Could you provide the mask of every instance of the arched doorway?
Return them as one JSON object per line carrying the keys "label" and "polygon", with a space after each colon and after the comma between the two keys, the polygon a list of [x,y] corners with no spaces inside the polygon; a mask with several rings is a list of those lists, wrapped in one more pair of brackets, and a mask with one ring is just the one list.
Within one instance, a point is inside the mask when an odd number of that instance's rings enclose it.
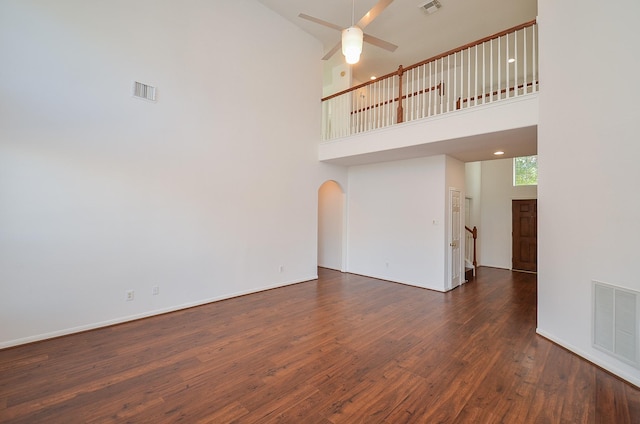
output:
{"label": "arched doorway", "polygon": [[345,251],[344,247],[345,233],[345,197],[344,192],[341,187],[337,182],[330,180],[322,184],[318,191],[318,266],[337,270],[345,272]]}

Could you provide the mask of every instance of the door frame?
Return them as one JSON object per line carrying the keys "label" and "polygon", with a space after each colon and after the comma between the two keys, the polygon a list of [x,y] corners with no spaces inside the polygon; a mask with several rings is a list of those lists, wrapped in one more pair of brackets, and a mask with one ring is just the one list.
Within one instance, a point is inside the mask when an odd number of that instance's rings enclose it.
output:
{"label": "door frame", "polygon": [[[512,204],[511,211],[512,230],[511,233],[512,236],[511,241],[511,267],[512,271],[537,273],[537,248],[538,244],[537,233],[537,198],[527,198],[523,199],[512,199],[511,204]],[[535,269],[524,269],[515,266],[516,243],[515,216],[514,212],[515,206],[519,202],[532,202],[535,206],[535,213],[534,217],[535,221]]]}
{"label": "door frame", "polygon": [[[316,265],[344,272],[346,272],[347,256],[347,198],[346,193],[342,185],[336,180],[330,179],[322,183],[318,189],[317,242]],[[339,260],[340,263],[333,266],[329,266],[325,264],[321,265],[319,259],[323,245],[324,240],[320,231],[323,218],[322,214],[323,208],[328,205],[330,209],[332,209],[336,216],[339,216],[339,223],[336,227],[332,228],[332,239],[340,241],[338,243],[340,251]],[[339,201],[335,204],[325,204],[324,200],[321,196],[321,190],[329,184],[334,185],[333,190],[334,195],[339,193]]]}
{"label": "door frame", "polygon": [[[449,190],[447,210],[447,220],[448,224],[447,233],[447,264],[446,283],[445,287],[449,290],[459,286],[465,282],[464,277],[464,238],[462,234],[464,215],[464,196],[462,190],[450,186]],[[458,245],[453,247],[454,235],[456,228],[454,218],[453,192],[458,192],[458,212],[457,227]],[[456,277],[454,273],[454,267],[456,263],[453,250],[457,247],[457,281],[453,281]]]}

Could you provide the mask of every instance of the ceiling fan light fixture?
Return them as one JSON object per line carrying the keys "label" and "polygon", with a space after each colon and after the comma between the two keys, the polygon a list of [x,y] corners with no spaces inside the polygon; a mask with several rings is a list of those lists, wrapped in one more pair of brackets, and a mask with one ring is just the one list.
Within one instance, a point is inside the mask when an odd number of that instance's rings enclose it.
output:
{"label": "ceiling fan light fixture", "polygon": [[358,62],[362,52],[363,40],[363,31],[355,25],[342,31],[342,52],[345,57],[348,64],[354,64]]}

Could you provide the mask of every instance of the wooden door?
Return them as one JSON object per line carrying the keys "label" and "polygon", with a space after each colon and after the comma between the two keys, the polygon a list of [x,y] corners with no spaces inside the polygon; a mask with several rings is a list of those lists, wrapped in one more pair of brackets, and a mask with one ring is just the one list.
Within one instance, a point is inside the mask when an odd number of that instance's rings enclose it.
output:
{"label": "wooden door", "polygon": [[517,270],[537,272],[537,199],[530,199],[528,200],[512,200],[512,269]]}

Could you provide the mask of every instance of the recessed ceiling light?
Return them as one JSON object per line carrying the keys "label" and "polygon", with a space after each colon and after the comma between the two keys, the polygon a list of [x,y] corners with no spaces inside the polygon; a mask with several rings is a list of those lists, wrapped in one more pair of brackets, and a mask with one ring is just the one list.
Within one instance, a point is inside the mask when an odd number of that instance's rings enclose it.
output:
{"label": "recessed ceiling light", "polygon": [[508,61],[508,63],[513,63],[517,60],[514,58],[509,58]]}
{"label": "recessed ceiling light", "polygon": [[498,151],[494,152],[494,154],[495,155],[499,156],[504,154],[506,152],[502,151]]}
{"label": "recessed ceiling light", "polygon": [[370,80],[375,80],[377,77],[374,75],[373,74],[370,78]]}

